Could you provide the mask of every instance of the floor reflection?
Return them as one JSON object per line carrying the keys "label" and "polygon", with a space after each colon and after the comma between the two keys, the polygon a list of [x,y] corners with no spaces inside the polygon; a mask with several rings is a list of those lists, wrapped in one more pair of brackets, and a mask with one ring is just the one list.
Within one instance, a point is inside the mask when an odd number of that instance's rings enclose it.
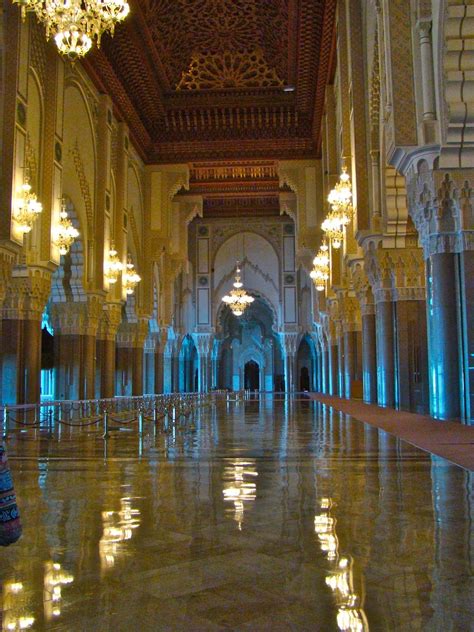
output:
{"label": "floor reflection", "polygon": [[354,560],[341,554],[339,550],[339,544],[336,531],[336,518],[331,515],[334,504],[333,500],[329,498],[322,498],[320,502],[321,513],[317,514],[314,519],[315,531],[319,539],[321,548],[331,563],[330,573],[326,578],[326,584],[332,590],[337,608],[337,624],[340,630],[351,632],[368,632],[369,628],[367,619],[362,604],[361,596],[355,591],[354,586],[353,568]]}
{"label": "floor reflection", "polygon": [[233,503],[234,507],[234,520],[237,522],[239,530],[242,530],[242,525],[244,518],[244,511],[249,502],[255,501],[256,497],[256,484],[254,480],[258,475],[256,469],[255,460],[251,460],[237,459],[224,468],[223,479],[224,477],[224,490],[223,488],[224,501]]}
{"label": "floor reflection", "polygon": [[103,533],[99,543],[99,551],[101,562],[101,567],[103,571],[113,567],[117,558],[124,553],[124,544],[132,538],[135,529],[139,528],[140,522],[140,509],[132,507],[132,498],[122,497],[120,500],[120,510],[116,511],[102,511]]}
{"label": "floor reflection", "polygon": [[314,402],[264,399],[248,400],[199,411],[190,426],[178,421],[166,429],[148,427],[142,440],[131,433],[117,433],[109,438],[106,448],[100,434],[73,432],[35,438],[21,432],[9,439],[9,455],[24,525],[23,540],[1,552],[2,630],[272,630],[373,631],[414,630],[471,630],[473,532],[472,474]]}

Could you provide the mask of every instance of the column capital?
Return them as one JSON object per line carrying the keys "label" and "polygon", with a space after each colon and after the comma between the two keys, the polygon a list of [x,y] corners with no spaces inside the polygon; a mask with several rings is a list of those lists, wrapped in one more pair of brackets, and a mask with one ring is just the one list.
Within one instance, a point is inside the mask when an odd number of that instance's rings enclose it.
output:
{"label": "column capital", "polygon": [[211,351],[214,337],[214,333],[193,333],[192,337],[195,343],[198,353],[199,357],[208,357]]}
{"label": "column capital", "polygon": [[118,303],[104,302],[100,320],[97,335],[99,339],[106,340],[115,340],[122,318],[122,304]]}
{"label": "column capital", "polygon": [[279,332],[279,335],[281,342],[283,350],[286,356],[293,356],[296,354],[298,346],[300,335],[299,333],[291,332]]}
{"label": "column capital", "polygon": [[85,335],[96,336],[103,313],[103,294],[87,294],[84,301],[72,301],[56,302],[51,304],[51,318],[54,331],[61,335]]}
{"label": "column capital", "polygon": [[3,312],[3,318],[7,319],[22,320],[41,320],[51,289],[51,270],[46,268],[21,266],[13,267],[11,278],[8,283],[6,296],[4,301]]}
{"label": "column capital", "polygon": [[143,348],[148,332],[148,321],[144,319],[140,319],[136,322],[122,322],[118,328],[117,337],[117,346],[120,348]]}
{"label": "column capital", "polygon": [[417,173],[413,167],[407,178],[408,184],[408,194],[410,205],[410,213],[418,231],[425,259],[434,254],[447,253],[457,253],[465,251],[474,250],[474,169],[465,169],[435,170],[426,169]]}
{"label": "column capital", "polygon": [[376,303],[388,301],[407,300],[425,300],[425,270],[422,250],[416,247],[396,248],[384,248],[379,244],[379,248],[367,248],[365,255],[365,268]]}

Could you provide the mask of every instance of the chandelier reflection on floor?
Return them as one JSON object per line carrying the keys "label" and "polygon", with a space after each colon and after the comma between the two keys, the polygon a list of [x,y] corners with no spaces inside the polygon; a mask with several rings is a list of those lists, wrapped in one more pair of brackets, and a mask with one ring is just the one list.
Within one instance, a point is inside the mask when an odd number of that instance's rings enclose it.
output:
{"label": "chandelier reflection on floor", "polygon": [[22,18],[25,19],[27,12],[34,12],[38,20],[45,25],[47,39],[53,36],[59,52],[72,61],[84,56],[91,49],[94,39],[100,47],[100,40],[103,33],[108,32],[113,36],[116,24],[124,20],[130,11],[129,3],[125,0],[11,0],[20,6]]}
{"label": "chandelier reflection on floor", "polygon": [[254,481],[258,474],[254,460],[237,459],[224,468],[224,477],[225,485],[223,491],[224,501],[233,503],[234,509],[234,520],[237,522],[239,530],[242,530],[242,525],[244,518],[245,505],[256,500],[256,484]]}
{"label": "chandelier reflection on floor", "polygon": [[337,519],[331,515],[334,504],[331,498],[320,498],[320,505],[321,513],[315,515],[314,522],[314,528],[319,540],[321,549],[331,566],[330,572],[326,578],[326,585],[332,590],[337,606],[337,625],[341,632],[369,632],[369,626],[362,604],[362,598],[356,591],[354,587],[354,576],[353,561],[350,556],[340,555],[339,542],[336,531]]}
{"label": "chandelier reflection on floor", "polygon": [[254,298],[246,293],[241,280],[239,263],[237,262],[235,281],[233,284],[233,288],[228,295],[225,295],[222,299],[223,302],[227,304],[235,316],[241,316],[250,304],[254,302]]}

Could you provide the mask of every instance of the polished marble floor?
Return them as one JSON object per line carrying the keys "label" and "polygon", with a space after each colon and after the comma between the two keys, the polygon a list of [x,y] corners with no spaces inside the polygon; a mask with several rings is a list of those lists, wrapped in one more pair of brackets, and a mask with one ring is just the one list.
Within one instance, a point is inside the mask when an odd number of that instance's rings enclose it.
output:
{"label": "polished marble floor", "polygon": [[471,473],[314,401],[265,399],[218,405],[197,414],[193,424],[156,432],[149,430],[141,440],[132,432],[113,432],[105,445],[98,432],[73,432],[50,438],[23,433],[9,439],[10,460],[24,525],[24,536],[18,544],[0,551],[0,581],[2,585],[2,630],[110,631],[175,630],[190,631],[246,630],[257,631],[407,631],[466,632],[474,630],[472,565],[474,508]]}

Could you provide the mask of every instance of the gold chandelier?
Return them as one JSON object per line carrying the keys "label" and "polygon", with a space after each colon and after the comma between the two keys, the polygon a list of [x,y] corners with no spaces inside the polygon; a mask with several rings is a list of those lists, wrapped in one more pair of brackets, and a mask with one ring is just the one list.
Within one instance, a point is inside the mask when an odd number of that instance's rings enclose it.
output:
{"label": "gold chandelier", "polygon": [[124,267],[118,256],[118,252],[115,248],[114,242],[112,242],[109,251],[107,259],[104,266],[104,275],[110,285],[116,284],[119,275],[122,271]]}
{"label": "gold chandelier", "polygon": [[327,199],[330,204],[334,214],[339,217],[341,226],[347,226],[350,222],[353,216],[352,197],[352,190],[350,181],[350,177],[345,166],[343,166],[342,173],[340,174],[339,181],[330,192]]}
{"label": "gold chandelier", "polygon": [[321,227],[330,242],[332,247],[336,249],[340,249],[343,239],[343,232],[341,224],[339,215],[332,211],[327,215],[325,220],[322,222]]}
{"label": "gold chandelier", "polygon": [[324,291],[326,282],[329,278],[329,262],[328,247],[326,242],[324,239],[319,251],[313,261],[313,269],[310,274],[310,276],[313,281],[315,286],[318,291]]}
{"label": "gold chandelier", "polygon": [[127,295],[133,294],[135,289],[137,285],[141,280],[141,278],[136,271],[133,263],[131,259],[131,255],[129,254],[123,277],[123,285]]}
{"label": "gold chandelier", "polygon": [[42,205],[38,200],[36,195],[31,190],[31,186],[29,182],[28,176],[25,176],[24,182],[21,186],[17,197],[14,204],[14,218],[21,233],[25,234],[31,231],[34,222],[39,215],[43,211]]}
{"label": "gold chandelier", "polygon": [[79,232],[73,225],[67,214],[65,200],[62,199],[60,217],[59,223],[55,230],[54,243],[58,248],[61,255],[66,255],[75,240],[79,235]]}
{"label": "gold chandelier", "polygon": [[100,40],[103,33],[108,32],[113,36],[116,24],[124,20],[130,11],[129,3],[125,0],[11,0],[20,6],[22,18],[25,19],[27,12],[34,12],[39,21],[45,25],[47,39],[53,36],[59,52],[72,61],[84,56],[91,49],[94,39],[100,47]]}
{"label": "gold chandelier", "polygon": [[229,295],[224,296],[222,301],[227,304],[235,316],[241,316],[250,304],[254,302],[254,298],[246,293],[245,289],[243,289],[243,285],[240,274],[241,271],[238,262],[237,265],[235,279],[233,285],[234,289],[230,291]]}

